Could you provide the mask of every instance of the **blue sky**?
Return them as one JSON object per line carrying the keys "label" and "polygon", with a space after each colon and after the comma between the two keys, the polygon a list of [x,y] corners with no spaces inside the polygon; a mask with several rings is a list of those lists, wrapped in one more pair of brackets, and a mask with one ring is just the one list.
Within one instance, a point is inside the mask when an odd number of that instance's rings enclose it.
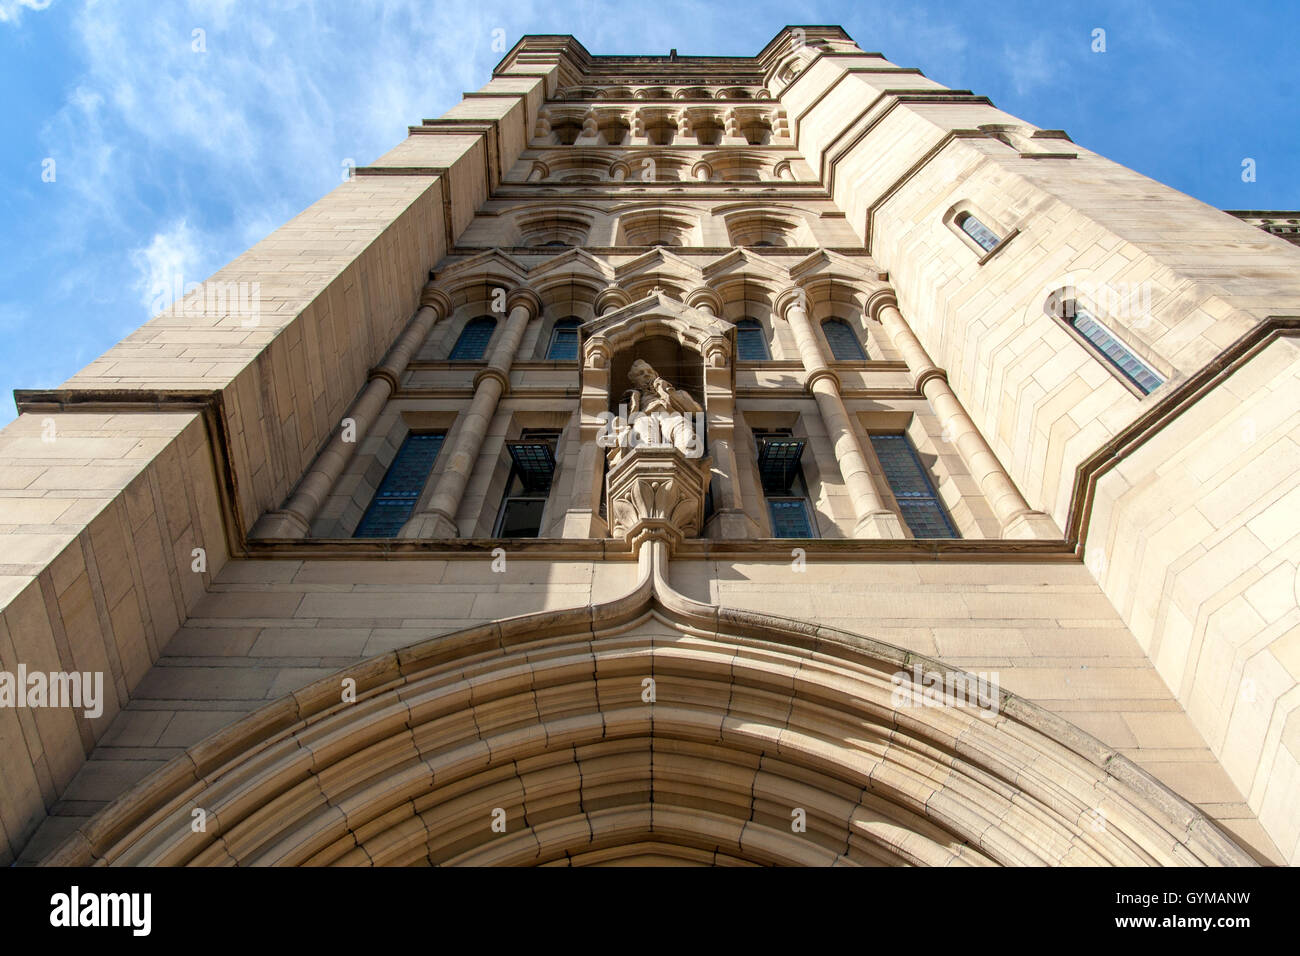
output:
{"label": "blue sky", "polygon": [[[860,45],[946,84],[987,95],[1002,109],[1044,128],[1065,128],[1077,142],[1220,208],[1300,209],[1300,85],[1294,65],[1300,44],[1300,0],[1251,0],[1247,2],[916,0],[798,3],[673,0],[557,3],[532,0],[296,2],[292,0],[0,0],[0,144],[0,424],[13,418],[13,387],[54,387],[148,318],[158,282],[200,281],[339,183],[346,162],[364,165],[402,140],[406,126],[439,115],[486,81],[501,52],[493,47],[494,31],[503,30],[508,46],[524,33],[572,33],[593,53],[756,54],[785,23],[841,23]],[[1242,182],[1241,163],[1256,160],[1256,182]],[[1096,28],[1105,29],[1106,52],[1092,52]]]}

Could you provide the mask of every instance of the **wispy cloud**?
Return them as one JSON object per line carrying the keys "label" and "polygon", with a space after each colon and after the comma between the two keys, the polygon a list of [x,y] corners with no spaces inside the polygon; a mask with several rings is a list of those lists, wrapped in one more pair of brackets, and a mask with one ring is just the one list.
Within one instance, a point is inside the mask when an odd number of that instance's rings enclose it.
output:
{"label": "wispy cloud", "polygon": [[199,280],[204,271],[204,255],[200,247],[198,235],[183,218],[166,230],[155,234],[147,245],[133,250],[130,257],[138,273],[137,288],[141,302],[149,308],[151,313],[165,308],[177,300],[176,290]]}
{"label": "wispy cloud", "polygon": [[1017,95],[1025,95],[1054,80],[1060,68],[1060,57],[1053,48],[1054,44],[1047,36],[1039,35],[1030,40],[1005,45],[1003,49],[1003,61]]}
{"label": "wispy cloud", "polygon": [[19,24],[24,10],[39,11],[47,9],[53,0],[0,0],[0,23]]}

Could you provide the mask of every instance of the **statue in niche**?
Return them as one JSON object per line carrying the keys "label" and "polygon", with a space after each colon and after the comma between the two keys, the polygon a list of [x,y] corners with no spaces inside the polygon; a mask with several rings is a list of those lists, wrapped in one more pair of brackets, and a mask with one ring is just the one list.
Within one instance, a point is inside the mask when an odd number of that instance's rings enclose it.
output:
{"label": "statue in niche", "polygon": [[690,394],[666,381],[644,360],[636,359],[629,370],[629,380],[634,387],[624,393],[624,431],[618,444],[628,446],[673,446],[691,459],[702,456],[703,409]]}

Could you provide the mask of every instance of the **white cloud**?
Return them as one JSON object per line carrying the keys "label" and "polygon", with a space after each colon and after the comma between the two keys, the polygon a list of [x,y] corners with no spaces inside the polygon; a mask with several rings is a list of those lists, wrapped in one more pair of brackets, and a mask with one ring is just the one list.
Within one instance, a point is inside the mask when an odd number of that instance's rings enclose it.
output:
{"label": "white cloud", "polygon": [[[42,151],[57,161],[58,181],[41,211],[47,243],[43,258],[79,267],[55,272],[61,292],[91,295],[99,308],[133,322],[137,300],[151,307],[179,270],[187,283],[207,279],[205,268],[220,267],[338,184],[342,159],[368,163],[404,138],[406,125],[440,113],[459,99],[459,91],[480,85],[500,55],[491,51],[491,24],[512,21],[480,10],[450,22],[432,15],[420,0],[337,8],[327,16],[300,0],[237,8],[226,0],[159,5],[151,0],[89,1],[69,18],[81,72],[42,132]],[[192,39],[195,29],[205,30],[201,53]]]}
{"label": "white cloud", "polygon": [[1052,80],[1061,67],[1060,58],[1053,50],[1047,37],[1040,35],[1029,41],[1005,46],[1003,60],[1017,94],[1024,95]]}
{"label": "white cloud", "polygon": [[24,10],[40,11],[48,8],[53,0],[0,0],[0,23],[19,23]]}
{"label": "white cloud", "polygon": [[184,286],[206,279],[200,238],[185,219],[181,219],[162,232],[155,233],[148,245],[133,250],[129,256],[137,272],[137,286],[141,302],[148,307],[151,316],[176,301],[178,288],[183,292]]}

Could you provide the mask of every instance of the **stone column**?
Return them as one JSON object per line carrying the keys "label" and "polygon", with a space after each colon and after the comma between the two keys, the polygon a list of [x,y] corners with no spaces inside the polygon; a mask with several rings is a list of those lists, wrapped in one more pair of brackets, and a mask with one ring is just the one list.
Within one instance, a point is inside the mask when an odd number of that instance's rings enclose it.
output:
{"label": "stone column", "polygon": [[250,532],[251,538],[304,538],[310,533],[310,527],[327,497],[393,392],[398,388],[402,374],[438,320],[451,313],[451,300],[440,290],[428,284],[422,295],[419,309],[393,344],[380,364],[370,371],[367,384],[349,409],[344,419],[282,509],[265,514]]}
{"label": "stone column", "polygon": [[437,483],[426,504],[406,522],[398,536],[404,538],[450,538],[459,536],[455,517],[482,447],[483,441],[500,399],[509,390],[509,371],[529,321],[540,313],[543,303],[533,290],[521,287],[513,290],[507,298],[508,319],[484,369],[474,379],[474,397],[459,423]]}
{"label": "stone column", "polygon": [[630,295],[621,287],[611,284],[596,295],[593,305],[597,316],[601,316],[609,312],[627,306],[631,301]]}
{"label": "stone column", "polygon": [[[597,336],[584,342],[581,358],[579,418],[579,453],[575,468],[574,484],[559,536],[566,538],[605,537],[606,527],[599,514],[606,455],[598,440],[607,427],[607,419],[600,417],[608,412],[610,347],[603,337]],[[597,294],[593,303],[595,312],[599,316],[624,307],[631,302],[628,292],[615,285],[610,285]]]}
{"label": "stone column", "polygon": [[[707,536],[736,539],[749,539],[759,536],[758,525],[747,511],[737,474],[737,465],[733,447],[735,428],[734,345],[732,341],[711,338],[703,348],[703,373],[706,428],[712,464],[713,515],[708,519]],[[690,290],[684,297],[684,303],[712,317],[718,316],[722,306],[721,297],[712,289],[701,287]]]}
{"label": "stone column", "polygon": [[936,415],[947,439],[953,442],[968,471],[975,477],[1001,525],[1003,538],[1061,538],[1061,533],[1049,516],[1030,507],[948,384],[945,371],[937,367],[899,310],[893,291],[881,290],[871,296],[867,304],[868,313],[879,322],[896,350],[907,365],[915,386],[926,398]]}
{"label": "stone column", "polygon": [[807,314],[803,289],[788,288],[778,295],[775,304],[776,311],[786,319],[794,333],[805,372],[805,385],[815,398],[829,437],[833,444],[838,465],[857,517],[856,538],[902,538],[906,536],[898,515],[888,508],[870,473],[862,445],[841,397],[839,378],[827,364]]}

